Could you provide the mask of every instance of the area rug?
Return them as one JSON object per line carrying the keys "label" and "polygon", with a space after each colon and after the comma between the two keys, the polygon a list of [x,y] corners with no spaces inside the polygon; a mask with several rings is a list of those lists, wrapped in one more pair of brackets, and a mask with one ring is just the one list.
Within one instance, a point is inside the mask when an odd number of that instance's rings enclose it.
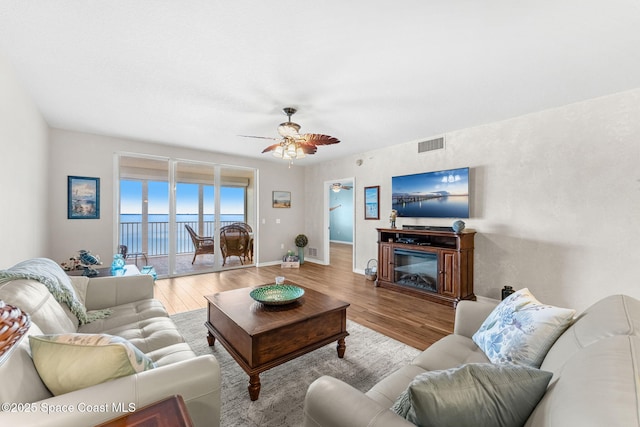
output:
{"label": "area rug", "polygon": [[347,322],[346,352],[343,359],[337,358],[336,343],[330,344],[265,372],[260,375],[261,387],[259,400],[252,402],[247,391],[248,377],[218,341],[212,348],[208,346],[206,338],[207,331],[204,325],[206,318],[206,309],[200,309],[171,316],[183,336],[194,352],[199,355],[214,354],[221,366],[222,390],[221,427],[280,426],[302,426],[304,397],[308,386],[316,379],[323,375],[329,375],[339,379],[364,392],[368,390],[381,379],[410,361],[419,354],[419,350],[399,342],[349,320]]}

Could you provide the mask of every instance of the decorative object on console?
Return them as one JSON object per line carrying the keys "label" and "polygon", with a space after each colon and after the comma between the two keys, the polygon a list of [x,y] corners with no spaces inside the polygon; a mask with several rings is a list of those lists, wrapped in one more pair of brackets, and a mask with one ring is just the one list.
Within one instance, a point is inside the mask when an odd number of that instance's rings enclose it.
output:
{"label": "decorative object on console", "polygon": [[365,220],[379,220],[379,186],[373,186],[364,188],[365,214]]}
{"label": "decorative object on console", "polygon": [[397,210],[399,217],[460,218],[469,218],[469,168],[456,169],[392,177],[392,208]]}
{"label": "decorative object on console", "polygon": [[453,231],[457,233],[461,232],[465,227],[466,225],[464,221],[460,220],[457,220],[453,222],[452,227]]}
{"label": "decorative object on console", "polygon": [[500,303],[485,320],[472,339],[493,363],[508,363],[524,365],[539,368],[548,351],[557,339],[574,320],[575,310],[546,305],[538,301],[531,293],[527,287],[514,293]]}
{"label": "decorative object on console", "polygon": [[2,365],[27,332],[31,324],[30,317],[27,313],[22,312],[19,308],[4,303],[4,301],[0,300],[0,365]]}
{"label": "decorative object on console", "polygon": [[100,219],[100,178],[73,176],[68,176],[68,219]]}
{"label": "decorative object on console", "polygon": [[391,229],[395,229],[396,228],[397,210],[393,209],[392,208],[389,219],[390,223],[390,227]]}
{"label": "decorative object on console", "polygon": [[301,265],[304,264],[304,249],[307,245],[308,244],[308,240],[307,236],[303,234],[298,234],[295,239],[295,243],[298,249],[298,253],[299,261]]}
{"label": "decorative object on console", "polygon": [[242,137],[276,140],[278,143],[268,146],[261,153],[272,152],[275,157],[289,161],[290,167],[294,159],[300,159],[308,155],[316,154],[317,146],[335,144],[340,142],[337,138],[321,134],[299,134],[300,125],[291,121],[291,116],[296,113],[296,109],[291,107],[287,107],[282,110],[288,118],[287,122],[281,123],[278,127],[278,132],[282,138],[276,138],[257,136],[239,135]]}

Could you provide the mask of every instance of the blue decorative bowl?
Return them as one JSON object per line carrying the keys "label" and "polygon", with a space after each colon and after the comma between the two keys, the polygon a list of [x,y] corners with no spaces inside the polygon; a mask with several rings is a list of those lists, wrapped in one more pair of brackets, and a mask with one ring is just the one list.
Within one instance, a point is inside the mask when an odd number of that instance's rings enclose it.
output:
{"label": "blue decorative bowl", "polygon": [[298,286],[285,284],[281,285],[274,284],[259,287],[254,289],[250,292],[250,296],[256,301],[268,305],[281,305],[293,303],[304,295],[304,290]]}

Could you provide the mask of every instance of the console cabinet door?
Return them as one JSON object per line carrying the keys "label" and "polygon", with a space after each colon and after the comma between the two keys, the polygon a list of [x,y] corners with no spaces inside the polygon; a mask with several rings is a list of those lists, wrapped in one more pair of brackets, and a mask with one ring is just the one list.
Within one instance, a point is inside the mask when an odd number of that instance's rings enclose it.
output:
{"label": "console cabinet door", "polygon": [[379,264],[378,268],[379,278],[382,280],[391,282],[393,273],[393,249],[391,244],[381,243],[379,246]]}
{"label": "console cabinet door", "polygon": [[458,297],[458,290],[456,284],[457,271],[456,266],[456,251],[441,251],[439,261],[440,285],[441,283],[440,291],[442,295],[454,297]]}

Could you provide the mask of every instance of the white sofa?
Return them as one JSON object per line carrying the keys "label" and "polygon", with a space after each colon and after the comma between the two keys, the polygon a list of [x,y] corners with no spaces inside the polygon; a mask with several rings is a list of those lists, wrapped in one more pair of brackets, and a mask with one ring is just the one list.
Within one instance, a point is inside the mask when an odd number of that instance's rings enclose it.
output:
{"label": "white sofa", "polygon": [[154,283],[150,275],[135,276],[92,278],[72,278],[80,300],[84,300],[87,310],[112,309],[112,315],[78,327],[78,318],[63,304],[58,303],[43,284],[35,280],[19,279],[0,284],[0,300],[17,307],[31,316],[32,324],[27,335],[75,333],[103,333],[121,337],[129,341],[155,362],[156,368],[64,394],[53,396],[41,380],[30,354],[29,338],[25,337],[0,368],[0,401],[3,405],[0,414],[0,426],[93,426],[121,415],[117,409],[140,408],[172,395],[182,395],[195,426],[220,426],[220,395],[221,381],[219,364],[213,356],[196,356],[183,339],[161,303],[153,299]]}
{"label": "white sofa", "polygon": [[[546,355],[540,369],[554,374],[544,395],[526,421],[525,427],[563,427],[567,426],[620,427],[640,427],[640,301],[625,295],[612,295],[597,302],[578,316],[576,321],[556,340]],[[400,368],[364,393],[335,378],[323,376],[309,386],[305,402],[304,427],[414,426],[389,409],[416,376],[427,371],[447,370],[467,363],[490,363],[488,358],[471,338],[498,303],[462,301],[457,305],[454,332],[435,343],[419,355],[409,364]],[[476,411],[485,411],[484,406]]]}

